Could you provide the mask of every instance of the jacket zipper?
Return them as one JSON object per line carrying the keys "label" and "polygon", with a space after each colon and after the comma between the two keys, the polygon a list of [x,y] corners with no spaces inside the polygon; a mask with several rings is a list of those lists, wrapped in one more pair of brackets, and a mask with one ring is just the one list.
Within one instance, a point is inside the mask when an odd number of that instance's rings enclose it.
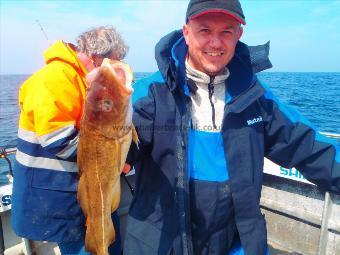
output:
{"label": "jacket zipper", "polygon": [[208,85],[209,99],[211,105],[212,111],[212,121],[214,129],[216,130],[217,128],[215,121],[215,109],[214,104],[212,100],[212,97],[214,93],[214,82],[215,76],[210,76],[210,81]]}

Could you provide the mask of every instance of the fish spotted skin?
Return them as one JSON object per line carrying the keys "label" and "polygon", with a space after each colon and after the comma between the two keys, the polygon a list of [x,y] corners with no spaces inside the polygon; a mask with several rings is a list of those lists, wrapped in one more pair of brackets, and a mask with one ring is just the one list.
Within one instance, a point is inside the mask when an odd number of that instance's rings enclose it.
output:
{"label": "fish spotted skin", "polygon": [[131,100],[132,88],[125,85],[126,73],[122,72],[117,72],[113,69],[109,60],[104,60],[102,65],[97,71],[87,95],[80,130],[80,134],[78,148],[78,164],[80,177],[77,196],[78,200],[87,220],[87,225],[85,241],[85,249],[97,255],[108,255],[108,247],[115,239],[115,232],[111,217],[111,213],[119,207],[121,190],[120,183],[120,177],[132,139],[137,142],[136,132],[132,124],[132,107]]}

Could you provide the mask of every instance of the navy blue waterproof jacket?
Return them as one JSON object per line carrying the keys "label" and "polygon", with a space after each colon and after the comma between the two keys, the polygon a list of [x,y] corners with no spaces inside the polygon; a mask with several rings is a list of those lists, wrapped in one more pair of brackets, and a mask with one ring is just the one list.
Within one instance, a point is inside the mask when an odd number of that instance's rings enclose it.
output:
{"label": "navy blue waterproof jacket", "polygon": [[[138,133],[140,141],[139,150],[132,147],[127,161],[135,165],[137,178],[135,194],[130,209],[125,243],[124,254],[169,254],[173,248],[175,254],[192,254],[189,196],[189,184],[187,150],[191,116],[191,108],[190,91],[185,79],[185,60],[187,48],[181,32],[177,31],[165,36],[156,47],[156,56],[159,72],[135,85],[136,94],[148,87],[147,96],[142,98],[135,103],[133,121]],[[279,102],[267,88],[257,79],[252,70],[248,47],[238,42],[234,57],[228,65],[230,75],[226,82],[228,92],[222,128],[224,150],[230,181],[230,186],[235,212],[235,220],[241,243],[247,255],[265,255],[267,245],[266,224],[259,205],[262,184],[264,156],[286,168],[297,167],[306,178],[323,189],[340,193],[340,158],[335,146],[322,136],[297,112]]]}

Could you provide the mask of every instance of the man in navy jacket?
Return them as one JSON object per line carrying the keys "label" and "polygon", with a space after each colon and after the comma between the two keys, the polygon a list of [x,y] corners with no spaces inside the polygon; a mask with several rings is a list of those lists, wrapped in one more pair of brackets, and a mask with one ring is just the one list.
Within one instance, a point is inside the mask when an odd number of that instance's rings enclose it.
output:
{"label": "man in navy jacket", "polygon": [[264,156],[285,167],[297,167],[307,179],[327,190],[340,193],[340,179],[339,156],[336,152],[336,147],[319,134],[306,120],[295,111],[279,102],[269,90],[254,75],[256,63],[252,62],[249,53],[249,47],[239,41],[243,31],[241,25],[245,25],[245,18],[239,0],[191,0],[187,9],[186,22],[182,31],[175,31],[161,39],[155,48],[159,72],[135,85],[136,90],[148,87],[148,95],[136,102],[133,120],[140,139],[139,148],[131,148],[127,162],[135,166],[137,177],[136,192],[130,208],[124,254],[232,254],[263,255],[267,253],[266,223],[259,206],[263,174]]}

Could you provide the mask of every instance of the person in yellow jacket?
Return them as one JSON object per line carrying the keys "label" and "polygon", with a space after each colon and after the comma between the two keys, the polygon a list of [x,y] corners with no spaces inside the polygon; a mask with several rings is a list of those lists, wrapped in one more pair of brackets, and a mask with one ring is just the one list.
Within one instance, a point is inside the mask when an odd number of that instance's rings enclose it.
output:
{"label": "person in yellow jacket", "polygon": [[[82,33],[77,39],[77,46],[61,41],[55,42],[44,54],[46,65],[34,74],[21,86],[19,94],[19,102],[21,111],[19,123],[17,152],[14,173],[12,215],[12,225],[17,235],[30,239],[57,242],[63,255],[85,254],[84,247],[85,219],[76,197],[78,178],[76,159],[79,127],[82,114],[87,85],[85,79],[88,72],[101,64],[104,58],[119,60],[124,58],[128,49],[121,37],[113,27],[98,27]],[[110,254],[120,254],[120,238],[110,248]],[[116,229],[119,229],[119,220],[117,215],[113,213],[113,220],[116,225]]]}

